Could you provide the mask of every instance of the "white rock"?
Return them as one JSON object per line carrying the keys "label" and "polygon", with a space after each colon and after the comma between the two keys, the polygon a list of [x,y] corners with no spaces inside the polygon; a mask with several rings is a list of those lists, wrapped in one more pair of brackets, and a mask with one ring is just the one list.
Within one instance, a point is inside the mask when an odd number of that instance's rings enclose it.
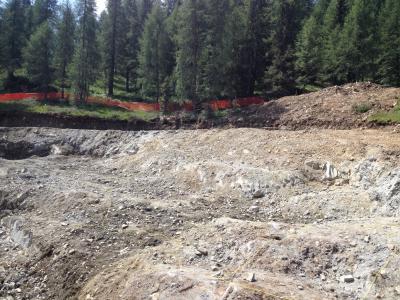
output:
{"label": "white rock", "polygon": [[251,282],[255,282],[256,280],[255,273],[249,273],[246,279],[247,281]]}
{"label": "white rock", "polygon": [[346,283],[351,283],[355,281],[354,277],[351,275],[344,275],[340,277],[340,281]]}

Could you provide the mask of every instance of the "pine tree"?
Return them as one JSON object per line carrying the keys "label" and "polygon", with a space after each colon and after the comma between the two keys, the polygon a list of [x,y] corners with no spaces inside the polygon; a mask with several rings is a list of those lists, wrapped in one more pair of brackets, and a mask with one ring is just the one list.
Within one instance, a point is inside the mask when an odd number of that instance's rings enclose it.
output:
{"label": "pine tree", "polygon": [[121,44],[121,48],[119,53],[119,57],[120,67],[125,78],[125,88],[126,92],[130,92],[131,88],[131,82],[136,82],[137,74],[136,70],[138,66],[139,39],[141,32],[140,27],[141,29],[137,4],[137,0],[124,0],[122,5],[123,7],[123,13],[122,18],[125,25],[125,29],[122,33]]}
{"label": "pine tree", "polygon": [[297,82],[304,86],[308,84],[316,84],[320,85],[323,84],[323,48],[325,44],[323,29],[324,16],[331,0],[320,0],[314,7],[310,16],[304,23],[296,41],[296,60]]}
{"label": "pine tree", "polygon": [[47,21],[40,25],[31,37],[24,51],[24,57],[27,73],[30,81],[39,87],[41,91],[45,92],[46,96],[49,89],[49,87],[53,80],[54,69],[51,65],[53,53],[53,33]]}
{"label": "pine tree", "polygon": [[379,10],[379,0],[354,0],[348,15],[347,15],[340,38],[338,60],[340,64],[342,77],[338,79],[343,82],[374,80],[376,75],[377,67],[378,32],[377,23],[378,18],[377,14]]}
{"label": "pine tree", "polygon": [[247,81],[244,79],[249,77],[250,72],[247,68],[248,66],[245,60],[249,57],[245,50],[247,45],[248,36],[247,25],[248,25],[247,18],[247,7],[243,3],[237,4],[235,0],[230,0],[230,9],[229,14],[226,19],[223,39],[224,47],[224,56],[226,60],[224,64],[224,94],[232,98],[243,96],[247,93]]}
{"label": "pine tree", "polygon": [[388,85],[400,86],[400,2],[397,0],[386,0],[380,18],[380,44],[379,67],[379,73],[381,77],[381,82]]}
{"label": "pine tree", "polygon": [[3,49],[4,47],[4,41],[2,40],[4,33],[3,33],[5,29],[4,22],[4,10],[2,4],[2,2],[0,2],[0,73],[2,73],[4,68],[3,64],[2,59],[1,57],[4,51]]}
{"label": "pine tree", "polygon": [[226,18],[229,7],[229,2],[225,0],[216,1],[212,0],[206,0],[205,13],[202,17],[204,19],[206,28],[204,35],[204,46],[201,50],[199,61],[199,65],[201,70],[201,75],[199,85],[199,92],[204,99],[214,99],[221,96],[224,91],[225,76],[224,65],[226,62],[226,57],[224,57],[224,42],[223,42]]}
{"label": "pine tree", "polygon": [[241,90],[238,96],[252,96],[254,93],[256,88],[260,89],[264,88],[262,83],[266,64],[265,54],[267,47],[265,41],[271,29],[271,20],[265,18],[264,14],[265,10],[271,5],[271,0],[250,0],[247,5],[246,34],[247,38],[244,44],[243,43],[240,63],[241,65],[239,72],[241,74]]}
{"label": "pine tree", "polygon": [[173,70],[174,64],[174,59],[172,49],[172,42],[166,29],[166,13],[158,2],[153,7],[152,11],[147,19],[141,41],[141,48],[139,56],[139,84],[141,87],[142,94],[147,97],[154,97],[158,102],[162,98],[164,98],[162,87],[168,84],[169,79]]}
{"label": "pine tree", "polygon": [[321,53],[323,61],[322,64],[322,71],[321,80],[327,84],[340,84],[346,76],[345,71],[339,59],[340,53],[340,44],[344,23],[351,6],[350,0],[331,0],[324,15],[321,30],[322,48]]}
{"label": "pine tree", "polygon": [[267,40],[269,47],[266,56],[266,60],[268,64],[265,74],[264,79],[266,90],[277,96],[280,96],[294,93],[296,89],[295,52],[294,50],[297,34],[304,19],[308,14],[311,7],[311,1],[307,0],[274,0],[271,6],[267,8],[266,15],[271,21],[271,30]]}
{"label": "pine tree", "polygon": [[298,76],[296,81],[304,86],[308,84],[314,84],[318,82],[318,77],[321,73],[322,59],[321,50],[322,52],[320,26],[317,22],[316,18],[312,15],[305,23],[299,35],[298,40],[296,46],[296,68]]}
{"label": "pine tree", "polygon": [[99,57],[96,39],[96,25],[95,4],[94,0],[78,0],[78,32],[76,49],[73,60],[72,69],[72,77],[77,100],[83,102],[86,100],[90,93],[90,85],[93,84],[96,78],[98,59]]}
{"label": "pine tree", "polygon": [[173,10],[176,8],[179,3],[179,0],[167,0],[165,1],[165,5],[167,12],[167,14],[168,16],[172,14]]}
{"label": "pine tree", "polygon": [[26,38],[24,29],[25,13],[25,7],[22,0],[9,0],[6,4],[3,13],[2,31],[0,33],[0,49],[1,47],[0,63],[7,72],[8,76],[8,80],[12,80],[14,77],[14,73],[22,64],[22,50],[26,43]]}
{"label": "pine tree", "polygon": [[146,20],[152,9],[153,4],[153,0],[139,0],[138,8],[139,16],[139,20],[141,28],[141,31],[143,31]]}
{"label": "pine tree", "polygon": [[48,21],[52,22],[55,20],[56,14],[57,4],[57,0],[37,0],[34,2],[33,11],[33,20],[32,24],[34,29],[39,26],[44,22]]}
{"label": "pine tree", "polygon": [[120,22],[122,14],[121,1],[119,0],[108,0],[107,11],[108,23],[105,41],[107,45],[107,58],[108,76],[107,80],[108,84],[108,96],[113,96],[114,92],[114,79],[116,68],[116,64],[117,54],[119,51],[119,46],[121,41],[122,27]]}
{"label": "pine tree", "polygon": [[99,73],[98,78],[104,84],[103,89],[104,87],[104,94],[108,94],[108,77],[109,79],[108,73],[109,65],[108,61],[109,57],[109,46],[108,42],[109,22],[110,18],[108,17],[107,13],[104,9],[100,15],[98,22],[98,28],[96,37],[99,47],[98,51],[99,55],[98,72]]}
{"label": "pine tree", "polygon": [[74,51],[75,21],[75,17],[68,1],[61,9],[61,19],[58,24],[57,29],[56,45],[55,56],[55,60],[56,74],[57,78],[60,82],[62,97],[64,99],[64,91],[68,78],[68,74],[67,70],[72,61]]}
{"label": "pine tree", "polygon": [[193,102],[196,110],[200,110],[201,102],[204,98],[200,91],[201,79],[201,73],[200,56],[204,48],[205,40],[206,26],[202,15],[204,15],[205,7],[203,0],[186,0],[180,8],[178,20],[177,47],[178,47],[176,76],[177,80],[177,93],[181,99],[191,99]]}

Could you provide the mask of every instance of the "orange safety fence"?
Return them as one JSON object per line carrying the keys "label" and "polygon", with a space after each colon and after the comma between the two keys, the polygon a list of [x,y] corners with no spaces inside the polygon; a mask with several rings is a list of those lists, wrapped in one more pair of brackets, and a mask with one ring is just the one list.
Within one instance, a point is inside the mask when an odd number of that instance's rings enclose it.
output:
{"label": "orange safety fence", "polygon": [[263,98],[259,97],[248,97],[246,98],[242,98],[234,100],[235,104],[235,106],[239,107],[243,107],[253,105],[260,105],[264,104],[265,100]]}
{"label": "orange safety fence", "polygon": [[[118,107],[126,109],[126,110],[135,111],[155,112],[160,111],[160,103],[128,102],[124,102],[122,101],[91,96],[87,100],[88,103],[97,104],[112,107]],[[241,98],[233,100],[226,99],[220,100],[213,100],[209,102],[209,106],[213,111],[229,109],[235,107],[244,107],[252,105],[261,105],[265,103],[265,99],[258,97],[248,97],[246,98]],[[6,102],[31,99],[36,101],[61,99],[61,93],[52,92],[47,94],[43,93],[20,93],[0,94],[0,102]],[[192,111],[194,108],[193,104],[191,101],[187,101],[182,104],[172,103],[168,105],[168,111],[181,111],[179,110]],[[64,97],[68,99],[69,95],[66,93]]]}
{"label": "orange safety fence", "polygon": [[232,108],[232,101],[230,100],[211,100],[209,104],[211,109],[214,111],[227,109]]}

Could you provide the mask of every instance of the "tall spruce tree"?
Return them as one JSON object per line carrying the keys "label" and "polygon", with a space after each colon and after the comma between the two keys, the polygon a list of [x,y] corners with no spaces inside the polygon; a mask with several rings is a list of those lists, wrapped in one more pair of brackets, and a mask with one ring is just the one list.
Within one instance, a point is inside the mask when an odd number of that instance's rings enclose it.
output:
{"label": "tall spruce tree", "polygon": [[139,0],[138,7],[139,18],[140,22],[141,30],[143,31],[145,24],[146,20],[152,9],[153,3],[154,0]]}
{"label": "tall spruce tree", "polygon": [[323,48],[325,44],[325,38],[323,30],[323,22],[326,11],[331,1],[329,0],[321,0],[316,3],[313,9],[312,13],[304,23],[300,32],[298,35],[296,45],[296,59],[297,81],[300,84],[304,86],[308,84],[315,84],[322,85],[324,80],[323,77]]}
{"label": "tall spruce tree", "polygon": [[379,71],[382,84],[400,86],[400,1],[396,0],[386,0],[380,18],[380,40]]}
{"label": "tall spruce tree", "polygon": [[338,61],[340,64],[342,77],[338,79],[342,82],[346,82],[370,80],[375,80],[377,71],[378,43],[378,16],[380,0],[354,0],[345,21],[341,35],[339,46]]}
{"label": "tall spruce tree", "polygon": [[205,14],[201,16],[205,20],[204,42],[204,46],[201,50],[199,60],[199,65],[201,68],[201,75],[199,85],[199,92],[204,99],[214,99],[221,96],[224,91],[225,79],[224,64],[226,63],[226,59],[224,49],[224,36],[226,17],[229,7],[229,1],[225,0],[216,1],[210,0],[205,1]]}
{"label": "tall spruce tree", "polygon": [[131,89],[131,82],[135,82],[137,78],[138,59],[139,45],[139,40],[141,32],[141,28],[137,0],[123,0],[122,6],[123,8],[123,13],[122,18],[125,25],[125,30],[123,30],[121,40],[121,48],[119,54],[120,69],[125,78],[125,91],[130,93]]}
{"label": "tall spruce tree", "polygon": [[[263,78],[266,66],[266,62],[265,55],[267,48],[265,41],[271,29],[271,20],[265,19],[264,12],[271,4],[271,0],[250,0],[248,3],[246,32],[247,38],[245,42],[241,56],[241,63],[244,68],[241,72],[242,76],[241,81],[243,82],[240,96],[250,96],[254,94],[256,88],[259,89],[263,87]],[[245,75],[247,72],[248,76]]]}
{"label": "tall spruce tree", "polygon": [[35,29],[40,26],[43,22],[48,22],[46,21],[52,22],[55,20],[57,7],[57,0],[37,0],[34,2],[33,9],[33,22],[32,20],[33,29]]}
{"label": "tall spruce tree", "polygon": [[143,35],[141,41],[141,45],[139,57],[139,84],[142,94],[147,97],[154,97],[157,102],[165,98],[163,87],[169,84],[170,77],[172,73],[174,65],[174,56],[172,50],[172,42],[166,29],[166,11],[161,7],[161,3],[155,3],[151,12],[146,22]]}
{"label": "tall spruce tree", "polygon": [[108,84],[108,96],[113,96],[114,92],[114,78],[116,69],[117,61],[117,55],[119,51],[121,40],[122,28],[122,24],[120,23],[122,15],[122,9],[120,0],[108,0],[107,11],[108,23],[105,41],[107,45],[107,58],[108,76],[107,80]]}
{"label": "tall spruce tree", "polygon": [[296,68],[298,76],[296,81],[304,86],[308,84],[313,84],[318,83],[318,77],[321,73],[320,69],[322,64],[321,45],[321,41],[320,26],[314,16],[311,16],[305,23],[299,35],[298,40],[296,46]]}
{"label": "tall spruce tree", "polygon": [[39,87],[39,89],[47,95],[49,87],[53,80],[54,70],[52,66],[53,52],[54,47],[53,42],[53,33],[47,20],[38,27],[32,35],[24,51],[24,57],[27,73],[29,78],[32,83]]}
{"label": "tall spruce tree", "polygon": [[246,80],[243,80],[246,74],[250,73],[247,68],[248,66],[244,61],[248,56],[245,50],[247,45],[248,32],[247,31],[247,14],[246,5],[242,3],[238,3],[234,0],[230,0],[230,10],[229,14],[226,18],[223,40],[224,46],[224,57],[226,57],[226,61],[224,63],[224,78],[225,82],[224,89],[224,94],[232,98],[243,96],[245,90],[247,90]]}
{"label": "tall spruce tree", "polygon": [[294,93],[296,89],[295,51],[295,42],[302,23],[312,7],[312,0],[273,0],[272,5],[267,7],[266,16],[271,22],[271,28],[267,40],[269,48],[266,55],[267,66],[264,77],[265,88],[275,96],[280,96]]}
{"label": "tall spruce tree", "polygon": [[[0,0],[0,73],[3,73],[4,66],[3,65],[1,56],[2,56],[4,49],[3,51],[4,45],[4,41],[2,40],[4,33],[3,33],[5,29],[4,26],[4,13],[3,4]],[[0,82],[0,86],[1,88],[1,84]]]}
{"label": "tall spruce tree", "polygon": [[201,77],[202,71],[200,61],[200,56],[204,48],[205,43],[206,25],[203,16],[205,13],[205,4],[203,0],[188,0],[181,5],[180,7],[178,19],[177,48],[178,46],[177,57],[177,65],[176,72],[177,84],[176,88],[180,99],[190,99],[194,102],[195,110],[201,109],[201,101],[204,100],[204,95],[201,94]]}
{"label": "tall spruce tree", "polygon": [[56,76],[59,81],[61,89],[62,98],[64,98],[64,90],[67,85],[68,75],[68,68],[71,64],[74,52],[75,22],[75,16],[68,1],[61,7],[61,18],[57,26],[56,46],[55,53],[55,60]]}
{"label": "tall spruce tree", "polygon": [[77,40],[76,49],[73,60],[72,69],[72,74],[74,90],[76,95],[76,99],[80,102],[85,102],[90,93],[90,85],[94,83],[97,75],[97,66],[99,57],[96,36],[96,25],[95,4],[94,0],[78,0],[78,17]]}
{"label": "tall spruce tree", "polygon": [[179,4],[179,0],[166,0],[164,5],[165,5],[167,11],[167,15],[171,15],[173,11],[178,4]]}
{"label": "tall spruce tree", "polygon": [[99,46],[98,53],[100,58],[97,70],[98,70],[98,78],[105,85],[101,87],[104,88],[104,94],[108,94],[108,78],[109,62],[108,64],[109,56],[108,34],[109,30],[109,18],[107,13],[104,9],[99,16],[98,22],[96,38]]}
{"label": "tall spruce tree", "polygon": [[345,69],[339,60],[341,41],[341,37],[346,17],[347,16],[351,6],[350,0],[331,0],[324,15],[321,30],[322,47],[321,54],[323,58],[321,80],[326,84],[336,84],[341,83],[346,76],[345,74]]}
{"label": "tall spruce tree", "polygon": [[22,58],[22,50],[26,43],[25,26],[25,17],[26,7],[24,4],[23,0],[9,0],[5,5],[3,13],[2,30],[0,33],[0,41],[1,47],[0,63],[7,72],[8,81],[13,81],[15,70],[21,67],[23,61]]}

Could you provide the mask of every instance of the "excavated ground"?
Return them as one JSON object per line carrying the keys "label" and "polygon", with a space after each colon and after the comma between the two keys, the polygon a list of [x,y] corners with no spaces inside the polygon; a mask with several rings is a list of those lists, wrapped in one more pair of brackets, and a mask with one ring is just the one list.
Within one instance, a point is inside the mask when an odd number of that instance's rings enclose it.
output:
{"label": "excavated ground", "polygon": [[398,299],[400,295],[400,136],[393,128],[379,129],[276,131],[261,129],[237,129],[122,132],[35,128],[0,128],[0,299],[308,299]]}

